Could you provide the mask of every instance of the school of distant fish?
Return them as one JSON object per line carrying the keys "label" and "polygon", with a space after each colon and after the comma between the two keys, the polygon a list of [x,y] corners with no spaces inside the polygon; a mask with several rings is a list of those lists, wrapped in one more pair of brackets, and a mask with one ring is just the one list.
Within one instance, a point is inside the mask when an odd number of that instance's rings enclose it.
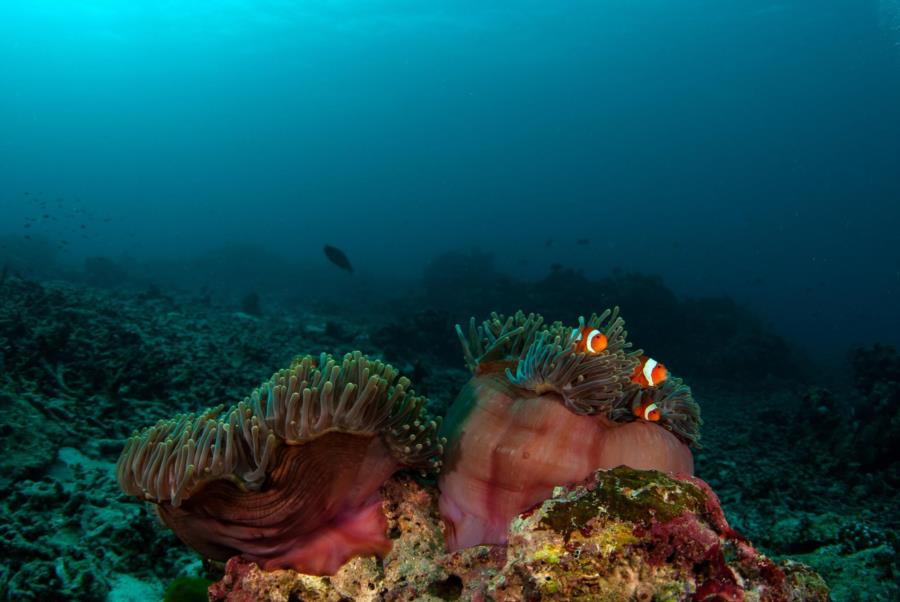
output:
{"label": "school of distant fish", "polygon": [[28,240],[42,236],[56,241],[55,245],[58,250],[65,250],[70,244],[70,238],[79,232],[82,239],[92,239],[91,229],[97,223],[108,223],[114,220],[109,216],[98,216],[83,206],[79,199],[66,199],[59,197],[52,200],[41,192],[33,193],[25,191],[23,195],[24,199],[33,209],[32,215],[26,217],[22,225],[23,232],[22,238]]}
{"label": "school of distant fish", "polygon": [[[58,250],[67,250],[71,243],[69,239],[75,234],[80,233],[82,239],[92,239],[92,230],[95,224],[112,222],[113,218],[109,216],[98,216],[82,205],[79,199],[66,199],[59,197],[52,200],[41,192],[34,193],[24,192],[23,197],[34,209],[34,213],[26,218],[22,226],[23,232],[22,237],[27,240],[42,236],[56,241],[55,245]],[[326,258],[332,265],[351,274],[355,271],[346,253],[338,247],[325,244],[323,250]],[[576,246],[586,246],[590,244],[590,239],[580,238],[575,241]],[[544,245],[548,248],[554,245],[554,239],[547,239]],[[527,265],[529,260],[519,259],[519,265]]]}

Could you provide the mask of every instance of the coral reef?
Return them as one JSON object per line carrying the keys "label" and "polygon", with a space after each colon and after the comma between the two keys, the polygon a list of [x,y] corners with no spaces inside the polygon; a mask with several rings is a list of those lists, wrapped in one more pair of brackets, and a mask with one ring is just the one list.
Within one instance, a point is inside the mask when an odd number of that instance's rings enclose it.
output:
{"label": "coral reef", "polygon": [[897,411],[900,401],[900,354],[891,346],[876,345],[872,347],[855,350],[851,358],[851,364],[860,398],[854,404],[855,430],[851,446],[864,470],[878,470],[895,485],[900,486],[900,416]]}
{"label": "coral reef", "polygon": [[111,477],[113,462],[93,459],[70,447],[55,448],[49,441],[46,446],[52,451],[44,476],[4,484],[0,510],[4,518],[0,531],[0,554],[4,558],[0,574],[0,600],[107,600],[111,592],[119,589],[124,576],[138,575],[154,583],[153,574],[177,574],[194,564],[190,553],[179,545],[174,536],[160,528],[145,506],[126,503]]}
{"label": "coral reef", "polygon": [[855,479],[860,474],[878,474],[879,480],[894,487],[900,486],[900,419],[896,410],[900,402],[900,354],[892,346],[876,345],[869,348],[860,348],[853,351],[850,358],[851,374],[856,389],[841,396],[819,386],[806,389],[798,414],[811,411],[816,420],[792,420],[792,436],[799,441],[811,461],[818,460],[824,469],[845,479]]}
{"label": "coral reef", "polygon": [[[707,386],[706,393],[715,396],[716,404],[705,404],[704,448],[696,451],[697,470],[719,495],[732,525],[772,557],[800,561],[812,567],[827,580],[835,601],[892,600],[900,596],[896,575],[900,574],[900,556],[895,541],[899,522],[895,511],[897,491],[883,471],[862,470],[856,460],[852,394],[832,393],[820,388],[788,390],[776,389],[767,394],[756,394],[750,407],[746,393]],[[869,443],[877,446],[883,443],[876,438]]]}
{"label": "coral reef", "polygon": [[125,439],[137,427],[216,399],[240,399],[271,372],[271,366],[287,363],[298,351],[320,348],[347,349],[348,342],[329,336],[323,324],[332,317],[298,311],[287,314],[271,311],[263,321],[245,321],[225,304],[174,291],[155,293],[91,289],[62,282],[34,282],[9,272],[0,287],[0,408],[4,416],[0,429],[0,515],[4,526],[0,556],[0,600],[109,600],[113,602],[161,599],[166,585],[178,576],[203,574],[198,558],[161,524],[148,505],[138,504],[120,492],[115,477],[115,463]]}
{"label": "coral reef", "polygon": [[890,382],[900,382],[900,355],[893,346],[876,344],[869,347],[856,348],[851,353],[850,360],[856,387],[865,394],[873,393],[879,383]]}
{"label": "coral reef", "polygon": [[[3,523],[0,550],[0,600],[160,600],[167,586],[180,576],[222,578],[221,567],[206,564],[159,521],[152,508],[121,493],[115,479],[115,462],[125,439],[136,428],[215,401],[237,400],[297,354],[329,348],[341,354],[360,347],[371,358],[401,356],[401,371],[428,385],[429,400],[449,403],[469,374],[456,366],[460,354],[452,339],[453,312],[425,310],[416,299],[403,332],[395,329],[388,342],[374,333],[383,323],[343,311],[324,310],[304,297],[291,307],[267,303],[265,315],[253,321],[236,312],[235,297],[222,299],[213,288],[191,294],[168,288],[92,289],[61,282],[24,281],[13,263],[0,284],[0,462],[0,517]],[[865,376],[854,391],[764,380],[782,359],[776,352],[744,356],[755,377],[710,380],[722,374],[723,349],[737,341],[753,339],[724,332],[705,338],[708,348],[694,349],[694,329],[706,330],[701,312],[682,323],[691,302],[677,299],[670,313],[630,315],[629,332],[646,328],[639,339],[679,374],[687,373],[704,409],[703,447],[693,449],[697,473],[719,494],[730,524],[780,565],[789,579],[820,581],[791,561],[807,563],[828,581],[835,602],[899,599],[898,533],[896,456],[886,452],[897,442],[892,430],[896,404],[882,361],[892,357],[886,348],[863,362]],[[445,543],[434,493],[405,479],[420,495],[404,497],[406,506],[383,505],[393,546],[384,561],[361,557],[349,563],[386,578],[389,584],[405,576],[422,600],[467,597],[468,574],[462,564],[421,570]],[[490,562],[497,572],[505,566],[505,546],[479,547],[452,555],[481,570]],[[706,306],[708,323],[740,333],[749,328],[725,302]],[[520,290],[514,284],[496,307],[533,292],[537,310],[552,291]],[[642,290],[652,308],[666,290],[649,281],[614,291]],[[578,294],[576,280],[561,275],[558,309]],[[682,335],[679,354],[670,356],[656,342]],[[368,582],[357,579],[359,596],[371,595]],[[277,271],[255,284],[240,285],[236,290],[255,290]],[[763,328],[759,336],[763,342],[778,340]],[[708,361],[700,379],[692,367]],[[407,517],[401,530],[390,517]],[[266,574],[294,578],[289,570]],[[620,274],[613,286],[632,277]],[[393,562],[395,552],[409,562]],[[580,301],[574,311],[597,299]],[[421,328],[422,337],[405,338]],[[575,315],[553,309],[552,315]]]}
{"label": "coral reef", "polygon": [[[98,437],[126,437],[134,427],[134,421],[145,411],[152,421],[174,411],[184,411],[212,399],[239,399],[270,371],[270,365],[284,364],[296,351],[296,345],[325,344],[336,348],[335,341],[281,315],[252,329],[231,313],[182,299],[176,302],[166,296],[130,295],[82,288],[63,283],[42,284],[10,277],[3,286],[3,302],[0,306],[0,359],[5,384],[27,399],[36,398],[59,400],[59,404],[34,403],[40,411],[54,416],[71,427],[72,439],[65,444],[76,445],[86,432]],[[69,409],[84,397],[93,411],[89,413],[73,412]]]}
{"label": "coral reef", "polygon": [[237,558],[229,561],[224,578],[210,588],[211,600],[234,602],[257,600],[517,600],[809,600],[828,600],[828,588],[818,575],[798,563],[775,563],[757,551],[728,526],[714,493],[700,480],[676,480],[658,473],[619,469],[598,472],[584,483],[556,490],[551,498],[511,522],[507,545],[479,546],[448,554],[443,546],[434,490],[404,477],[390,482],[384,488],[386,516],[396,545],[380,564],[365,558],[354,559],[329,579],[288,571],[262,572],[257,566]]}

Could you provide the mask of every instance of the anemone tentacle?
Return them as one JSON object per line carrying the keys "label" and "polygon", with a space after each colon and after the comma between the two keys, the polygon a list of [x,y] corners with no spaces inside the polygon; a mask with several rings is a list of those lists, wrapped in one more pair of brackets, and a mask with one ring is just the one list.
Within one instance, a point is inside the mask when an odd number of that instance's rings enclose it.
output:
{"label": "anemone tentacle", "polygon": [[[576,329],[558,322],[546,324],[540,316],[520,312],[509,318],[496,314],[478,326],[471,318],[467,335],[457,326],[467,364],[474,374],[449,409],[443,433],[448,437],[446,465],[439,477],[440,510],[448,526],[448,544],[451,551],[479,544],[502,544],[508,541],[510,520],[548,496],[561,483],[578,483],[597,470],[620,466],[692,475],[695,463],[688,444],[697,444],[700,410],[680,379],[671,379],[655,387],[643,387],[632,379],[643,356],[627,339],[625,324],[617,307],[579,320]],[[662,421],[635,420],[634,409],[648,400],[658,403]],[[604,341],[603,345],[589,345],[591,340]]]}
{"label": "anemone tentacle", "polygon": [[331,432],[382,437],[391,453],[402,465],[429,471],[438,471],[444,443],[438,435],[441,418],[432,418],[425,409],[426,398],[413,394],[409,381],[388,364],[370,360],[357,351],[337,359],[325,353],[297,358],[289,368],[278,371],[270,379],[223,415],[223,405],[199,414],[185,414],[134,433],[126,444],[117,464],[117,480],[127,494],[177,507],[205,483],[220,479],[232,481],[244,490],[259,490],[279,446],[300,445]]}
{"label": "anemone tentacle", "polygon": [[633,409],[638,405],[648,401],[656,404],[660,412],[659,425],[668,430],[691,447],[700,448],[700,428],[703,422],[701,418],[699,405],[693,398],[691,388],[680,378],[670,376],[659,385],[643,389],[635,388],[619,400],[608,416],[613,420],[619,422],[634,420]]}
{"label": "anemone tentacle", "polygon": [[[557,321],[545,327],[542,316],[520,312],[508,319],[496,314],[476,328],[474,319],[470,320],[469,338],[462,337],[462,328],[457,327],[470,369],[477,373],[480,363],[502,358],[515,361],[515,369],[506,368],[507,379],[514,385],[540,394],[552,390],[561,395],[567,407],[578,414],[591,414],[607,412],[613,408],[617,400],[631,390],[630,375],[637,362],[635,358],[641,351],[632,351],[618,306],[587,318],[579,317],[579,327],[574,330],[567,328]],[[575,336],[584,327],[594,328],[604,333],[608,341],[607,349],[598,354],[578,353],[575,348]]]}
{"label": "anemone tentacle", "polygon": [[469,319],[468,329],[465,333],[460,325],[456,325],[456,332],[462,346],[467,367],[474,373],[478,371],[479,366],[483,363],[504,358],[522,358],[536,337],[545,330],[562,331],[561,323],[555,323],[544,327],[544,318],[539,314],[517,311],[514,315],[507,317],[502,314],[492,313],[489,319],[477,324],[474,317]]}

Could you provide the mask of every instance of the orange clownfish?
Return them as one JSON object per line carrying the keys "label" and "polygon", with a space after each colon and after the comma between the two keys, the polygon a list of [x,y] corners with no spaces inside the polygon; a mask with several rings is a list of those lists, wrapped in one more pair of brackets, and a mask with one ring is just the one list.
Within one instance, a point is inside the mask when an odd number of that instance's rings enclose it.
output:
{"label": "orange clownfish", "polygon": [[649,357],[643,355],[639,357],[639,363],[632,374],[631,381],[644,387],[657,385],[664,381],[667,377],[668,373],[664,365]]}
{"label": "orange clownfish", "polygon": [[641,418],[646,421],[656,422],[660,420],[661,416],[661,412],[656,403],[644,401],[639,405],[634,408],[633,412],[636,417]]}
{"label": "orange clownfish", "polygon": [[584,353],[599,354],[607,348],[608,342],[607,337],[599,330],[586,326],[580,329],[575,329],[573,332],[576,341],[575,350],[580,353]]}

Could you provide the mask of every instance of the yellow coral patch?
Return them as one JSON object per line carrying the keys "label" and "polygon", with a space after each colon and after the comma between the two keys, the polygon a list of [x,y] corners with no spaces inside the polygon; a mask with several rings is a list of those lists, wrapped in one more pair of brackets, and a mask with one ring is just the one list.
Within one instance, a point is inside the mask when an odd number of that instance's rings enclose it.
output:
{"label": "yellow coral patch", "polygon": [[558,564],[561,550],[558,546],[548,544],[536,551],[534,555],[535,560],[547,562],[553,564]]}
{"label": "yellow coral patch", "polygon": [[560,591],[560,585],[552,574],[548,573],[537,572],[534,576],[536,583],[545,594],[554,594]]}
{"label": "yellow coral patch", "polygon": [[593,534],[592,538],[600,547],[603,555],[607,556],[618,550],[621,551],[623,547],[632,544],[636,543],[641,540],[634,535],[630,526],[626,523],[615,521],[610,521],[604,526],[602,531]]}

